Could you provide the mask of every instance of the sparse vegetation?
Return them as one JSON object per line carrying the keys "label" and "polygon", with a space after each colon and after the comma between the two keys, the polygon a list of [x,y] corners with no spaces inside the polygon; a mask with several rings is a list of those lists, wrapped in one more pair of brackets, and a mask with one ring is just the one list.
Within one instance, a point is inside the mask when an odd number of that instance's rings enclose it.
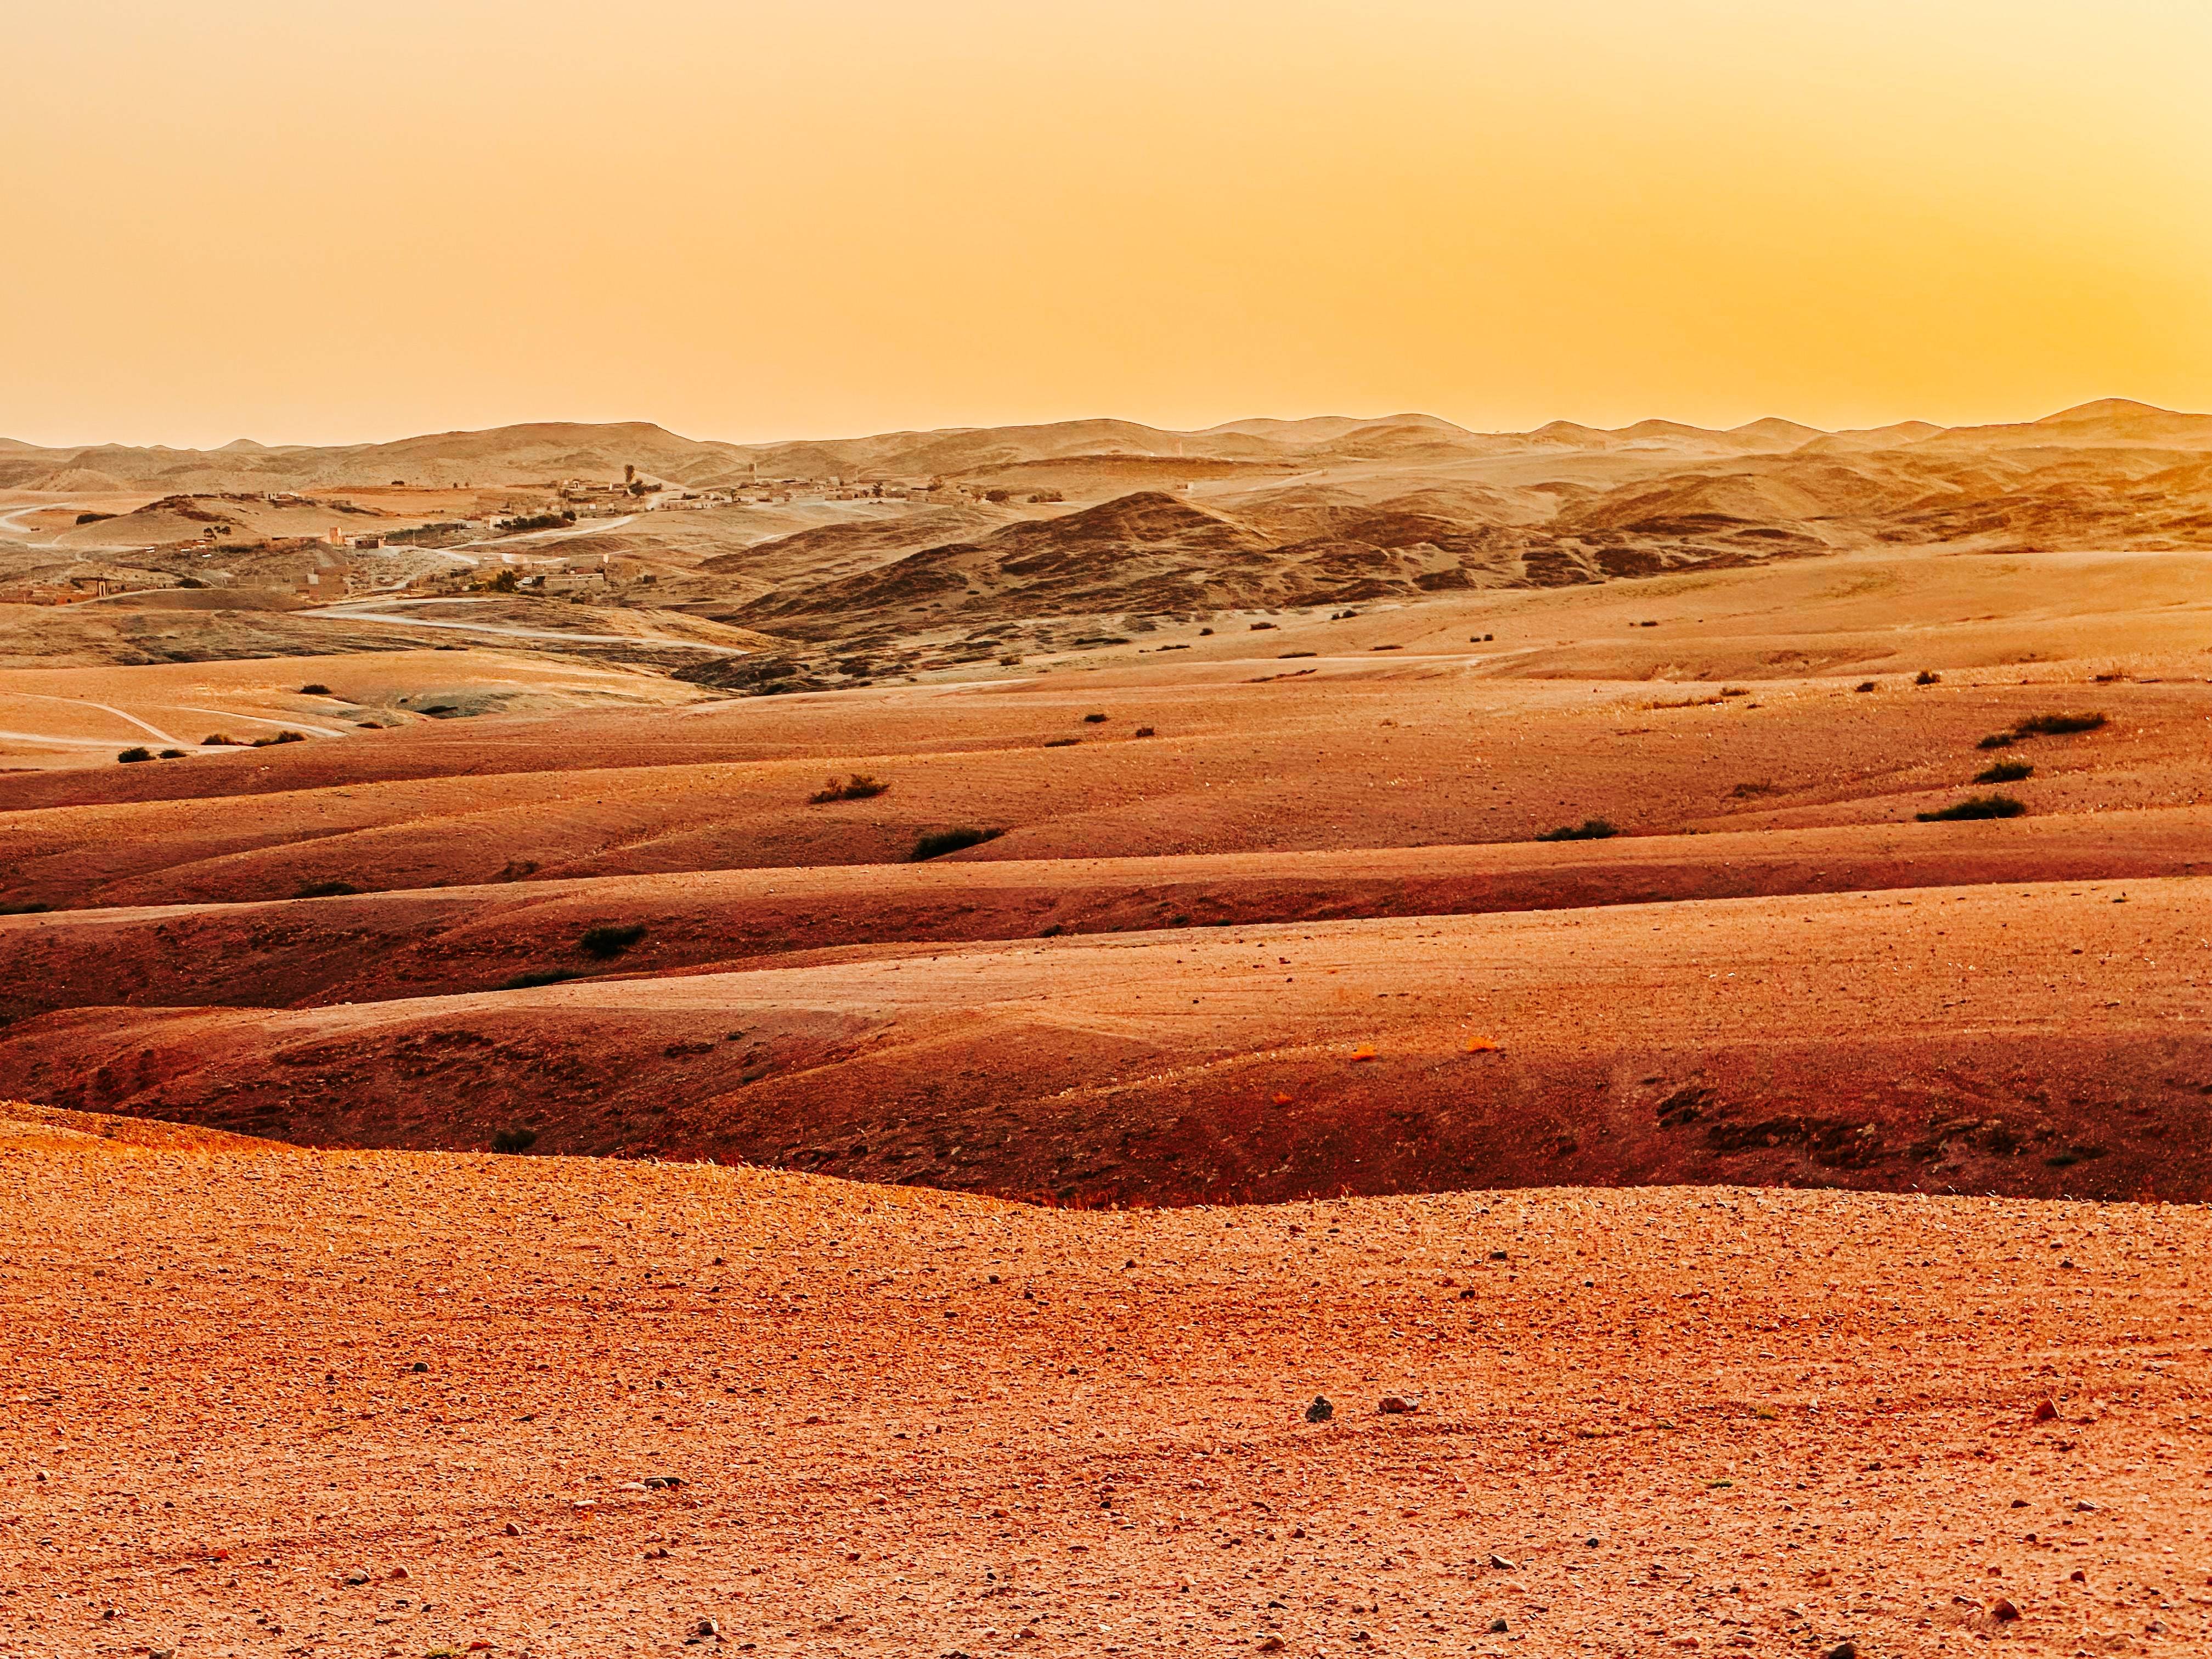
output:
{"label": "sparse vegetation", "polygon": [[1778,786],[1770,781],[1760,780],[1739,782],[1730,791],[1732,797],[1738,799],[1755,798],[1780,793]]}
{"label": "sparse vegetation", "polygon": [[2027,810],[2025,804],[2014,798],[1999,794],[1972,797],[1939,810],[1916,814],[1917,820],[1922,822],[1945,822],[2014,817],[2024,815]]}
{"label": "sparse vegetation", "polygon": [[578,970],[556,969],[530,971],[514,976],[505,982],[501,988],[510,990],[533,988],[584,977]]}
{"label": "sparse vegetation", "polygon": [[180,758],[186,757],[187,751],[181,749],[171,747],[159,751],[159,758],[162,759]]}
{"label": "sparse vegetation", "polygon": [[328,696],[333,695],[327,685],[319,682],[310,682],[298,688],[301,695]]}
{"label": "sparse vegetation", "polygon": [[133,763],[152,761],[155,757],[151,750],[143,746],[135,746],[118,752],[117,758],[119,763]]}
{"label": "sparse vegetation", "polygon": [[1985,750],[2000,749],[2011,746],[2017,741],[2016,736],[2010,731],[1987,734],[1978,742],[1976,748]]}
{"label": "sparse vegetation", "polygon": [[538,1131],[526,1127],[508,1127],[494,1131],[491,1141],[493,1152],[504,1154],[517,1154],[526,1152],[538,1140]]}
{"label": "sparse vegetation", "polygon": [[1923,670],[1915,675],[1912,684],[1917,686],[1924,686],[1940,684],[1941,676],[1929,670]]}
{"label": "sparse vegetation", "polygon": [[2034,772],[2034,766],[2025,762],[2008,760],[1996,763],[1977,774],[1973,781],[1978,783],[1991,784],[2017,781],[2029,777]]}
{"label": "sparse vegetation", "polygon": [[917,840],[910,854],[910,861],[926,861],[996,839],[1005,832],[1000,830],[963,826],[925,834]]}
{"label": "sparse vegetation", "polygon": [[1877,683],[1872,680],[1860,682],[1854,689],[1856,693],[1870,693],[1877,690]]}
{"label": "sparse vegetation", "polygon": [[596,959],[605,960],[618,957],[635,945],[645,937],[647,929],[641,923],[624,926],[608,924],[588,928],[579,939],[578,948]]}
{"label": "sparse vegetation", "polygon": [[293,730],[284,729],[271,736],[253,739],[250,746],[262,747],[307,741],[305,734]]}
{"label": "sparse vegetation", "polygon": [[1619,833],[1617,828],[1606,819],[1595,817],[1585,820],[1580,826],[1566,825],[1539,835],[1534,838],[1540,842],[1566,842],[1611,838]]}
{"label": "sparse vegetation", "polygon": [[304,885],[296,891],[295,897],[301,899],[308,899],[356,895],[360,890],[349,884],[340,880],[329,880]]}
{"label": "sparse vegetation", "polygon": [[1143,726],[1135,728],[1132,734],[1133,738],[1148,738],[1155,735],[1155,729],[1150,726]]}
{"label": "sparse vegetation", "polygon": [[2101,729],[2108,723],[2108,716],[2101,712],[2051,713],[2031,716],[2018,722],[2013,730],[2020,736],[2043,735],[2069,735]]}
{"label": "sparse vegetation", "polygon": [[244,740],[234,738],[222,732],[214,732],[202,738],[202,746],[245,746]]}
{"label": "sparse vegetation", "polygon": [[1073,746],[1079,743],[1080,739],[1074,737],[1062,737],[1048,739],[1042,746],[1050,747]]}
{"label": "sparse vegetation", "polygon": [[842,786],[834,776],[825,781],[825,787],[809,796],[811,804],[828,804],[840,801],[871,799],[885,792],[890,786],[869,775],[854,774]]}
{"label": "sparse vegetation", "polygon": [[1105,722],[1109,717],[1104,714],[1095,712],[1082,716],[1085,724],[1097,724]]}

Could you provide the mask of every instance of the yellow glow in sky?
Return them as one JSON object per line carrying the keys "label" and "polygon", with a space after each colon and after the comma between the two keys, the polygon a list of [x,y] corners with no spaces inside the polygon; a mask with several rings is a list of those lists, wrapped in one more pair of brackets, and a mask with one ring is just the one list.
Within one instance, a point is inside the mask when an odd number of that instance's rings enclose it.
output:
{"label": "yellow glow in sky", "polygon": [[652,419],[693,435],[751,439],[1109,415],[1186,427],[1244,416],[1428,410],[1481,428],[1663,416],[1720,425],[1774,413],[1825,425],[2022,418],[2105,394],[2212,407],[2212,12],[2197,0],[936,0],[572,4],[571,0],[70,0],[9,18],[0,65],[0,146],[9,182],[0,244],[0,435],[45,442],[340,441],[529,419]]}

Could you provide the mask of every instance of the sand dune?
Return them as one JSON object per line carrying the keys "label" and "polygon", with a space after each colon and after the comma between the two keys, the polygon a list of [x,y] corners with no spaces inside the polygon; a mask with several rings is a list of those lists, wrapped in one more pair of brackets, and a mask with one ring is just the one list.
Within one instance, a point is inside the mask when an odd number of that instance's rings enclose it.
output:
{"label": "sand dune", "polygon": [[[0,1597],[0,1644],[59,1656],[106,1647],[404,1652],[700,1646],[822,1651],[1940,1652],[1983,1639],[2094,1653],[2203,1645],[2201,1554],[2175,1505],[2201,1477],[2197,1206],[2212,1194],[2212,1043],[2206,1039],[2212,453],[2197,418],[2107,403],[2012,428],[1814,434],[1784,420],[1476,434],[1424,416],[1237,422],[1197,434],[1103,421],[740,448],[632,427],[540,426],[330,451],[243,443],[206,453],[0,449],[0,477],[123,484],[94,511],[317,481],[395,515],[566,475],[744,482],[744,502],[623,516],[560,544],[611,577],[586,602],[454,592],[314,610],[226,586],[5,611],[0,830],[0,1097],[8,1204],[0,1330],[17,1393],[0,1421],[0,1529],[55,1595]],[[0,580],[180,581],[201,555],[40,547],[78,529],[65,489],[0,502]],[[175,735],[189,758],[118,766],[100,751],[137,732]],[[307,740],[248,750],[183,740],[291,728]]]}
{"label": "sand dune", "polygon": [[1746,899],[1529,914],[1155,931],[1105,939],[865,948],[800,965],[294,1011],[82,1009],[36,1017],[0,1036],[0,1091],[82,1109],[125,1111],[323,1145],[468,1148],[512,1126],[534,1129],[547,1150],[798,1164],[857,1176],[1095,1202],[1270,1201],[1342,1192],[1742,1180],[1911,1190],[2194,1196],[2212,1187],[2203,1119],[2212,1103],[2212,1054],[2196,1021],[2208,974],[2201,878]]}

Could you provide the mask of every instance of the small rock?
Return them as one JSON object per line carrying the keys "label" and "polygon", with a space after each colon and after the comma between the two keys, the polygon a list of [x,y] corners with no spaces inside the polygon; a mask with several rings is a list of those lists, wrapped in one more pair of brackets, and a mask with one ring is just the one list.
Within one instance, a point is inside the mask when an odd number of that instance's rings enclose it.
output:
{"label": "small rock", "polygon": [[2038,1402],[2032,1413],[2032,1420],[2039,1423],[2051,1421],[2057,1418],[2057,1411],[2053,1401],[2046,1397]]}
{"label": "small rock", "polygon": [[2069,1582],[2086,1583],[2086,1574],[2084,1571],[2076,1568],[2069,1575]]}
{"label": "small rock", "polygon": [[366,1570],[356,1569],[345,1575],[343,1582],[349,1586],[366,1585],[371,1582],[369,1574]]}
{"label": "small rock", "polygon": [[430,1368],[426,1362],[417,1361],[413,1364],[411,1370],[416,1373],[427,1373]]}
{"label": "small rock", "polygon": [[1516,1570],[1515,1563],[1499,1554],[1492,1553],[1488,1558],[1488,1565],[1495,1570],[1509,1571]]}
{"label": "small rock", "polygon": [[2088,1499],[2076,1500],[2073,1507],[2076,1512],[2093,1513],[2096,1511],[2097,1506]]}
{"label": "small rock", "polygon": [[393,1568],[388,1576],[392,1581],[408,1581],[411,1576],[409,1570],[403,1566]]}
{"label": "small rock", "polygon": [[1508,1621],[1502,1617],[1494,1618],[1488,1628],[1492,1633],[1504,1633],[1509,1628]]}
{"label": "small rock", "polygon": [[517,1537],[523,1535],[523,1530],[516,1522],[510,1521],[504,1525],[503,1531],[506,1536]]}
{"label": "small rock", "polygon": [[1419,1408],[1419,1399],[1394,1395],[1385,1395],[1378,1403],[1378,1412],[1382,1414],[1403,1414],[1416,1412]]}
{"label": "small rock", "polygon": [[1257,1644],[1256,1650],[1262,1653],[1277,1653],[1284,1650],[1285,1644],[1279,1636],[1270,1635]]}
{"label": "small rock", "polygon": [[1994,1619],[2000,1623],[2008,1623],[2021,1619],[2021,1611],[2008,1599],[1999,1597],[1990,1605],[1990,1611]]}
{"label": "small rock", "polygon": [[716,1638],[720,1634],[717,1621],[711,1618],[703,1618],[697,1622],[691,1633],[701,1638]]}
{"label": "small rock", "polygon": [[1838,1644],[1826,1653],[1826,1659],[1857,1659],[1858,1650],[1852,1641],[1847,1639]]}
{"label": "small rock", "polygon": [[1317,1395],[1305,1410],[1304,1418],[1310,1423],[1324,1423],[1332,1419],[1334,1413],[1333,1404],[1324,1396]]}

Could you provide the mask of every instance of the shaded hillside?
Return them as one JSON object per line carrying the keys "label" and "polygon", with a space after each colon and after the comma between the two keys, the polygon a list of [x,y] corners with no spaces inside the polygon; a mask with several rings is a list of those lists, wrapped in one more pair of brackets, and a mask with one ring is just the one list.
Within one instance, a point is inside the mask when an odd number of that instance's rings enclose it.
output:
{"label": "shaded hillside", "polygon": [[1054,519],[1011,525],[978,539],[926,549],[846,580],[766,598],[742,609],[739,620],[764,630],[805,634],[867,626],[894,630],[921,627],[965,613],[997,617],[1017,606],[1036,611],[1179,611],[1279,602],[1282,589],[1280,561],[1270,557],[1270,542],[1254,531],[1157,492],[1142,492]]}

